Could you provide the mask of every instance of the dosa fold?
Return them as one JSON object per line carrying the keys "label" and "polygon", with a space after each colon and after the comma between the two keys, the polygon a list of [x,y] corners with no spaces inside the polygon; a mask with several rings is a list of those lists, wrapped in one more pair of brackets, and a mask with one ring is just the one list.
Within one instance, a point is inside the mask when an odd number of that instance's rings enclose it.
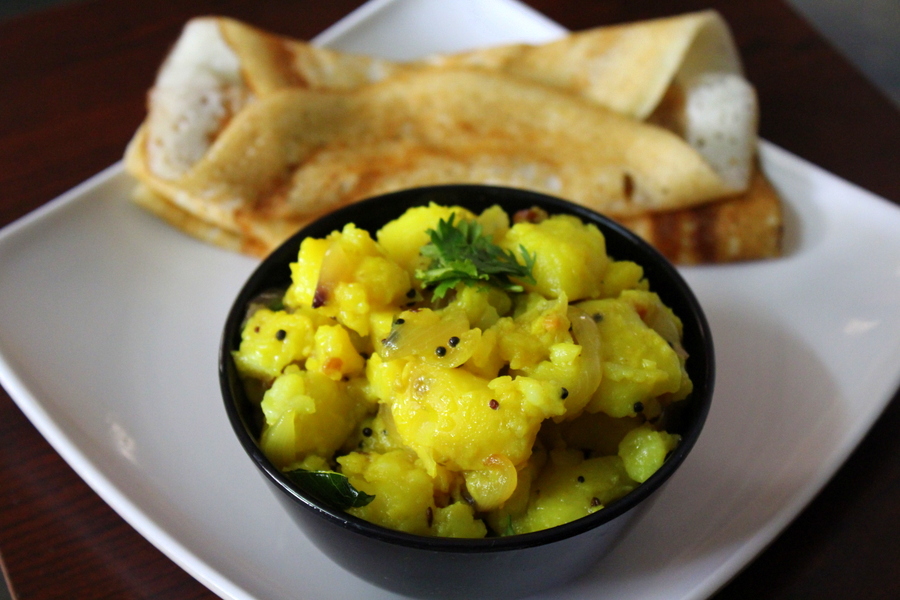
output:
{"label": "dosa fold", "polygon": [[[148,116],[126,150],[126,167],[143,184],[137,200],[176,226],[213,243],[255,254],[265,253],[315,217],[361,198],[408,187],[446,183],[481,183],[526,188],[573,200],[629,224],[661,248],[661,239],[658,214],[688,214],[709,203],[733,205],[732,218],[749,211],[736,199],[758,191],[755,163],[757,109],[753,88],[743,79],[736,50],[724,21],[713,11],[579,32],[540,46],[516,44],[403,63],[338,52],[264,32],[227,18],[192,19],[166,60],[148,97]],[[740,242],[741,252],[681,253],[680,263],[758,258]],[[781,220],[777,195],[767,196],[768,221]]]}

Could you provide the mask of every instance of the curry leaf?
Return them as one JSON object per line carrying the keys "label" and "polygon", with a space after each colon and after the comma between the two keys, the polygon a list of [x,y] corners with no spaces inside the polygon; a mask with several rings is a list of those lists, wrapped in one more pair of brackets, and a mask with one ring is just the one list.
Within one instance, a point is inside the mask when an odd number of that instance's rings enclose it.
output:
{"label": "curry leaf", "polygon": [[295,469],[284,473],[288,478],[304,492],[323,502],[341,510],[345,510],[349,508],[357,508],[366,506],[376,497],[356,489],[349,481],[345,475],[330,471],[311,471],[303,469]]}

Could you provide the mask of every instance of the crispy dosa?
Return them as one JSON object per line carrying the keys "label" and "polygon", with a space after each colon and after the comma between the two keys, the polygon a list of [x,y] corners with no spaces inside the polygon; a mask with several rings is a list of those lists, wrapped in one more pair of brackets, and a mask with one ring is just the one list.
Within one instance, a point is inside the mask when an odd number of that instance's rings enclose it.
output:
{"label": "crispy dosa", "polygon": [[[780,204],[762,174],[754,171],[757,111],[753,89],[741,76],[738,57],[724,21],[712,10],[683,16],[580,32],[541,46],[518,44],[402,63],[333,51],[270,34],[226,18],[206,18],[190,21],[163,66],[149,97],[148,116],[126,151],[126,166],[142,183],[137,202],[200,239],[253,254],[264,253],[313,218],[349,202],[401,188],[442,183],[486,183],[533,189],[574,200],[625,222],[660,248],[669,242],[668,256],[680,262],[728,261],[770,256],[780,242]],[[767,226],[754,228],[742,224],[765,213]],[[768,241],[757,243],[762,232]]]}
{"label": "crispy dosa", "polygon": [[[289,87],[328,91],[348,91],[401,72],[431,66],[478,68],[531,80],[573,94],[627,116],[670,125],[696,149],[736,192],[746,189],[756,143],[757,109],[753,88],[743,79],[737,53],[724,20],[713,10],[589,30],[544,45],[513,44],[444,56],[438,55],[409,63],[396,63],[374,57],[339,52],[271,34],[231,19],[210,17],[191,20],[161,69],[149,99],[147,157],[155,176],[176,178],[198,160],[227,125],[231,116],[253,100]],[[680,102],[661,103],[675,89]]]}
{"label": "crispy dosa", "polygon": [[[743,194],[682,210],[648,214],[637,217],[619,219],[620,223],[638,234],[674,263],[685,265],[732,262],[779,257],[782,223],[780,200],[776,192],[760,170],[756,170],[752,178],[750,188]],[[263,241],[245,233],[221,229],[181,209],[165,198],[154,193],[144,185],[138,184],[134,197],[136,203],[181,231],[205,242],[234,251],[262,258],[272,252],[282,240],[274,239]],[[293,232],[284,231],[287,237]]]}
{"label": "crispy dosa", "polygon": [[[397,74],[380,82],[344,93],[288,88],[269,95],[244,108],[197,163],[174,183],[142,172],[144,183],[186,210],[229,229],[249,229],[259,238],[267,228],[292,226],[350,202],[389,191],[435,183],[477,182],[528,188],[568,198],[610,216],[622,217],[690,207],[734,192],[688,144],[667,130],[636,121],[552,88],[492,72],[450,68],[436,68]],[[132,172],[140,172],[139,151],[131,154]]]}

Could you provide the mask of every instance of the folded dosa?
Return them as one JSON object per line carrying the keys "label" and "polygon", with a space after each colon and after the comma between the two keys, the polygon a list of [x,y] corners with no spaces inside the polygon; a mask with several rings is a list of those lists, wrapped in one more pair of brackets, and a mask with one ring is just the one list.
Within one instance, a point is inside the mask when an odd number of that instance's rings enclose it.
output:
{"label": "folded dosa", "polygon": [[[760,170],[755,170],[748,191],[739,195],[683,210],[647,214],[637,217],[619,219],[620,223],[631,229],[655,247],[671,261],[683,265],[732,262],[776,257],[780,255],[780,246],[782,221],[780,201],[776,192]],[[181,231],[201,240],[227,249],[262,258],[274,250],[282,240],[262,240],[245,233],[224,230],[185,211],[140,183],[133,197],[137,203]]]}
{"label": "folded dosa", "polygon": [[[743,78],[737,53],[725,21],[712,10],[665,18],[587,30],[544,45],[513,44],[450,55],[435,55],[412,63],[397,63],[375,57],[339,52],[266,32],[232,19],[210,16],[190,21],[162,67],[149,97],[147,155],[152,173],[161,177],[177,177],[199,159],[229,122],[230,117],[251,101],[290,86],[329,91],[346,91],[378,81],[393,74],[430,65],[480,68],[536,81],[577,95],[621,114],[670,126],[708,160],[735,192],[746,188],[756,144],[757,108],[753,89]],[[677,96],[678,102],[662,102]]]}
{"label": "folded dosa", "polygon": [[[241,110],[200,160],[173,183],[142,172],[144,182],[183,208],[229,229],[247,229],[259,237],[266,228],[296,225],[349,202],[398,189],[436,183],[477,182],[533,189],[567,198],[611,216],[629,216],[688,207],[734,192],[688,144],[666,129],[648,125],[548,87],[496,73],[469,69],[436,68],[406,72],[348,92],[323,92],[289,87],[260,99]],[[140,172],[142,160],[131,171]]]}
{"label": "folded dosa", "polygon": [[[167,220],[196,233],[204,222],[214,243],[255,253],[272,246],[316,216],[359,198],[414,185],[467,182],[499,184],[538,190],[577,201],[646,231],[658,213],[688,214],[697,206],[718,199],[718,207],[747,192],[756,145],[756,105],[753,90],[742,77],[736,51],[724,21],[713,11],[580,32],[541,46],[518,44],[402,63],[333,51],[263,32],[236,21],[217,17],[191,20],[168,57],[149,96],[148,117],[131,142],[125,160],[130,171],[144,183],[144,206],[149,193],[180,217]],[[655,237],[675,229],[655,227]],[[188,228],[186,214],[201,222]],[[731,254],[740,258],[757,258],[743,251]]]}
{"label": "folded dosa", "polygon": [[783,224],[781,202],[776,191],[760,169],[756,168],[752,174],[749,187],[744,193],[687,209],[649,214],[637,217],[617,219],[620,223],[633,231],[650,243],[673,263],[685,265],[711,263],[722,263],[780,257]]}

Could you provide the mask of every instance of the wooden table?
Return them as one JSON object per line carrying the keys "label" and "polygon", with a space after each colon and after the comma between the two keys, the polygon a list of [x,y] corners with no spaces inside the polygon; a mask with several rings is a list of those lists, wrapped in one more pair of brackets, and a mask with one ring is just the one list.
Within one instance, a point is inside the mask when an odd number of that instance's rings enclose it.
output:
{"label": "wooden table", "polygon": [[[0,24],[0,226],[9,223],[118,160],[144,114],[144,97],[158,66],[186,19],[199,14],[226,14],[297,38],[310,39],[361,3],[357,0],[156,0],[97,0],[67,5]],[[711,7],[721,11],[732,27],[744,59],[749,79],[756,85],[762,106],[761,136],[894,202],[900,201],[900,113],[780,0],[669,1],[664,7],[648,0],[527,0],[529,4],[572,30]],[[4,568],[18,598],[210,598],[214,595],[165,557],[116,515],[56,454],[5,393],[0,390],[0,551]],[[720,591],[716,598],[900,598],[900,403],[898,395],[850,459],[807,509],[746,570]]]}

